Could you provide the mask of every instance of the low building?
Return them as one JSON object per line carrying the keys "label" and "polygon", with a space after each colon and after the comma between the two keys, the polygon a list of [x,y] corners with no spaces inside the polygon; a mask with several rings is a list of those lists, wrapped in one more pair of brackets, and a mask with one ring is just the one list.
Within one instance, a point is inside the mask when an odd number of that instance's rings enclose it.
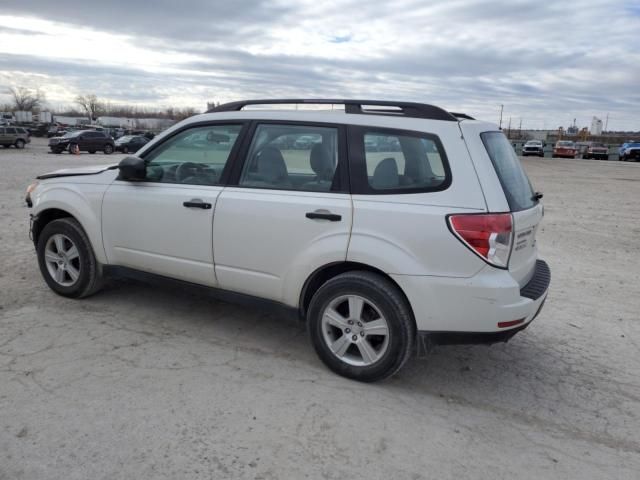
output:
{"label": "low building", "polygon": [[163,130],[174,124],[176,122],[170,119],[152,118],[132,118],[105,116],[101,116],[97,118],[97,124],[106,127],[131,129],[150,130]]}

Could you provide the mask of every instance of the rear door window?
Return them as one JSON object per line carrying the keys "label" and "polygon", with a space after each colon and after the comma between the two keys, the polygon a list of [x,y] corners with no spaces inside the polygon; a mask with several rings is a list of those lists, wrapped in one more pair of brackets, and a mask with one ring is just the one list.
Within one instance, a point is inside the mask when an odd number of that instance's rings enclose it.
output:
{"label": "rear door window", "polygon": [[257,188],[325,192],[338,191],[340,186],[339,151],[338,145],[339,137],[338,128],[313,125],[259,124],[256,129],[239,182],[239,186]]}
{"label": "rear door window", "polygon": [[521,211],[532,207],[537,203],[533,196],[533,190],[529,180],[521,165],[520,161],[508,140],[502,132],[486,132],[481,134],[482,141],[493,164],[501,184],[511,211]]}

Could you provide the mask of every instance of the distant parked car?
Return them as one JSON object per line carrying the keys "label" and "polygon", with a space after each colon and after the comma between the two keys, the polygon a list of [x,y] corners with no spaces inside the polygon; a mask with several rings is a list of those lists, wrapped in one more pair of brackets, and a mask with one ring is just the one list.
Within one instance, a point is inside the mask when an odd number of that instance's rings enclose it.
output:
{"label": "distant parked car", "polygon": [[640,142],[629,142],[622,145],[619,150],[619,159],[622,161],[640,161]]}
{"label": "distant parked car", "polygon": [[522,152],[522,156],[537,155],[535,156],[544,157],[544,146],[542,141],[538,140],[529,140],[524,144]]}
{"label": "distant parked car", "polygon": [[8,148],[11,146],[15,146],[16,148],[20,149],[24,148],[27,143],[30,143],[30,135],[27,130],[21,127],[0,127],[0,143],[3,147]]}
{"label": "distant parked car", "polygon": [[140,135],[136,135],[134,136],[125,136],[118,138],[115,142],[115,150],[123,153],[136,152],[150,140]]}
{"label": "distant parked car", "polygon": [[51,126],[50,126],[47,132],[47,137],[50,138],[59,136],[63,136],[66,132],[67,134],[67,129],[65,129],[65,127],[58,125],[53,125]]}
{"label": "distant parked car", "polygon": [[575,145],[573,141],[558,141],[555,145],[553,151],[553,157],[575,158],[576,154],[576,149]]}
{"label": "distant parked car", "polygon": [[76,146],[81,151],[87,151],[92,154],[99,150],[103,151],[106,154],[111,154],[115,148],[114,140],[104,132],[100,131],[86,130],[80,130],[65,134],[63,137],[54,137],[49,140],[49,147],[53,153],[62,153],[65,149],[72,153]]}
{"label": "distant parked car", "polygon": [[309,149],[316,143],[318,143],[322,140],[316,136],[308,135],[304,135],[296,139],[293,146],[296,149],[302,149],[304,150]]}
{"label": "distant parked car", "polygon": [[608,148],[603,143],[595,142],[587,142],[586,149],[582,154],[582,158],[587,159],[601,159],[608,160],[609,157],[608,152]]}

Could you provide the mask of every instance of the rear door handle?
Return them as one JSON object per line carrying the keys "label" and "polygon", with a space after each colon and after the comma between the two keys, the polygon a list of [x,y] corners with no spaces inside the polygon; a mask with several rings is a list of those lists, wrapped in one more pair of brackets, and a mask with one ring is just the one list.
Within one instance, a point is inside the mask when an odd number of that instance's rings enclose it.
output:
{"label": "rear door handle", "polygon": [[314,212],[307,212],[305,216],[310,219],[322,219],[332,221],[332,222],[341,221],[341,215],[335,214],[328,212],[316,211]]}
{"label": "rear door handle", "polygon": [[211,209],[212,207],[211,203],[206,203],[199,199],[191,199],[193,200],[183,202],[183,206],[189,208],[198,208],[208,210],[206,209]]}

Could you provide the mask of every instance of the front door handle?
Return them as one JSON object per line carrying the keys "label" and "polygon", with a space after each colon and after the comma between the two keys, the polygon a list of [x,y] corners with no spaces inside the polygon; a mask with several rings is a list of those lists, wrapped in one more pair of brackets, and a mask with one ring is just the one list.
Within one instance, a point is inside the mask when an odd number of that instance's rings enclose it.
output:
{"label": "front door handle", "polygon": [[191,199],[193,200],[183,202],[183,206],[189,208],[198,208],[207,210],[212,208],[212,204],[204,202],[200,199]]}
{"label": "front door handle", "polygon": [[315,211],[313,212],[307,212],[305,216],[310,219],[322,219],[332,221],[332,222],[341,221],[341,215],[331,213],[327,211]]}

